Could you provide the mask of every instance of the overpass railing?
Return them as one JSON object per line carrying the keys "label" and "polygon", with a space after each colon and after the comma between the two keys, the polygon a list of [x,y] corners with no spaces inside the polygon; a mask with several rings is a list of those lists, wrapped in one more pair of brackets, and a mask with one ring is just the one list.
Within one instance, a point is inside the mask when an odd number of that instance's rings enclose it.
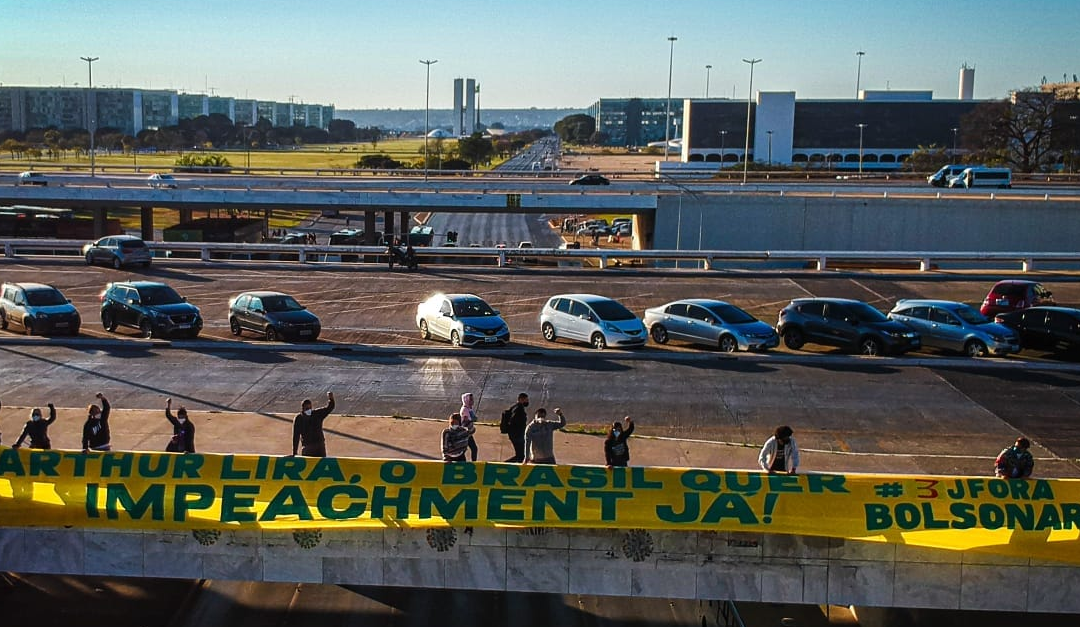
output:
{"label": "overpass railing", "polygon": [[[852,266],[877,268],[916,267],[921,271],[929,271],[942,263],[955,265],[972,264],[1031,272],[1038,266],[1080,263],[1080,252],[1031,252],[915,251],[739,250],[635,250],[588,248],[574,249],[540,248],[419,247],[415,249],[420,263],[485,263],[502,267],[522,264],[583,265],[586,261],[602,269],[614,267],[661,267],[712,269],[722,267],[725,262],[744,263],[801,263],[820,271],[836,267]],[[387,249],[383,246],[351,246],[306,244],[186,242],[146,242],[157,260],[197,259],[203,261],[263,261],[312,263],[385,262]],[[20,239],[1,239],[0,243],[7,258],[43,256],[62,257],[82,257],[85,242],[80,240]]]}

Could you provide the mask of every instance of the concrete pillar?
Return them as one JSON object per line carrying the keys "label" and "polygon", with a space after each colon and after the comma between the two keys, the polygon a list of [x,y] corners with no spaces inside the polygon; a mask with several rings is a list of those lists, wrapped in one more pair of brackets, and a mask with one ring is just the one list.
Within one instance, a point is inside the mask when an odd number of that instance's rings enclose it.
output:
{"label": "concrete pillar", "polygon": [[94,240],[95,239],[108,235],[107,230],[107,210],[104,208],[92,208]]}
{"label": "concrete pillar", "polygon": [[384,230],[387,237],[391,242],[396,232],[394,218],[394,211],[386,211],[384,215]]}
{"label": "concrete pillar", "polygon": [[402,241],[408,244],[407,235],[411,229],[410,214],[408,211],[399,212],[400,230],[402,234]]}
{"label": "concrete pillar", "polygon": [[140,207],[141,219],[141,238],[145,241],[154,241],[154,232],[153,207]]}
{"label": "concrete pillar", "polygon": [[272,217],[272,208],[268,207],[263,212],[264,216],[263,225],[263,237],[268,238],[270,234],[270,221]]}
{"label": "concrete pillar", "polygon": [[375,230],[376,230],[376,212],[372,210],[368,210],[364,212],[364,232],[365,230],[364,243],[367,245],[377,245]]}
{"label": "concrete pillar", "polygon": [[179,208],[179,220],[180,224],[185,224],[191,222],[193,218],[193,210],[190,208]]}

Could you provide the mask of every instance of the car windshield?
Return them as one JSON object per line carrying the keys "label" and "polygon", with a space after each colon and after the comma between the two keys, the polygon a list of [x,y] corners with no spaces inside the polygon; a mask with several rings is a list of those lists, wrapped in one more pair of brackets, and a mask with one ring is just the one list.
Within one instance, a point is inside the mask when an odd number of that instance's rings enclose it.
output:
{"label": "car windshield", "polygon": [[733,305],[728,304],[718,305],[709,306],[708,309],[716,315],[722,321],[729,324],[742,324],[757,321],[755,318],[743,310]]}
{"label": "car windshield", "polygon": [[616,321],[631,320],[635,318],[635,315],[618,302],[611,300],[605,300],[589,303],[589,305],[602,320],[611,321]]}
{"label": "car windshield", "polygon": [[40,289],[38,290],[28,290],[26,293],[26,300],[28,305],[35,306],[50,306],[66,304],[67,301],[59,291],[54,289]]}
{"label": "car windshield", "polygon": [[493,316],[497,315],[493,309],[484,301],[480,299],[463,299],[461,300],[454,300],[453,305],[454,315],[460,317],[476,317]]}
{"label": "car windshield", "polygon": [[124,240],[120,242],[120,247],[123,249],[134,249],[145,248],[147,247],[144,241],[140,240]]}
{"label": "car windshield", "polygon": [[967,324],[978,325],[990,323],[990,321],[977,310],[970,306],[966,305],[953,310],[953,312]]}
{"label": "car windshield", "polygon": [[138,290],[141,304],[150,306],[174,304],[183,302],[182,297],[172,288],[165,285],[157,286],[143,287]]}
{"label": "car windshield", "polygon": [[865,303],[854,303],[848,305],[851,314],[860,321],[867,322],[883,322],[888,320],[887,317],[878,310]]}
{"label": "car windshield", "polygon": [[266,312],[282,312],[303,310],[303,308],[293,297],[286,295],[278,296],[263,297],[262,300]]}

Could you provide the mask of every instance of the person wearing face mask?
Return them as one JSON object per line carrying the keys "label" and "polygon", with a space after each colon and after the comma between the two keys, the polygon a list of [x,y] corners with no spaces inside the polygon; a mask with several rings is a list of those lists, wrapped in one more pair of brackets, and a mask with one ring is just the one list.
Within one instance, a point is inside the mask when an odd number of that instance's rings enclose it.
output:
{"label": "person wearing face mask", "polygon": [[326,457],[325,437],[323,430],[323,422],[335,407],[335,400],[332,392],[327,392],[328,402],[326,406],[313,410],[311,399],[305,399],[302,403],[302,411],[294,417],[293,431],[292,456],[297,455],[298,447],[302,456],[309,457]]}
{"label": "person wearing face mask", "polygon": [[473,434],[475,430],[474,424],[477,420],[477,415],[474,406],[474,399],[472,393],[465,393],[461,395],[462,406],[459,411],[462,426],[471,431],[470,432],[467,445],[473,462],[477,461],[478,453],[478,448]]}
{"label": "person wearing face mask", "polygon": [[635,426],[631,417],[627,415],[624,420],[626,427],[624,431],[623,424],[618,421],[614,422],[604,443],[604,450],[607,467],[619,466],[624,467],[628,465],[630,455],[627,441],[634,431]]}
{"label": "person wearing face mask", "polygon": [[28,437],[30,442],[29,447],[33,449],[42,449],[47,450],[51,448],[51,443],[48,434],[48,428],[56,419],[56,412],[52,403],[48,403],[49,415],[49,419],[43,419],[41,410],[38,408],[32,408],[30,420],[27,421],[20,436],[13,446],[15,448],[19,448]]}
{"label": "person wearing face mask", "polygon": [[101,407],[92,404],[88,408],[88,417],[83,427],[82,448],[84,453],[91,451],[111,451],[111,435],[108,420],[111,409],[109,402],[102,393],[97,393],[96,398],[100,401]]}
{"label": "person wearing face mask", "polygon": [[514,450],[514,455],[505,461],[513,463],[520,463],[525,460],[525,432],[528,421],[527,410],[529,403],[529,396],[525,393],[520,393],[515,404],[503,412],[503,420],[500,426],[500,431],[506,434]]}
{"label": "person wearing face mask", "polygon": [[195,425],[189,420],[185,406],[181,406],[174,417],[171,411],[172,398],[167,398],[166,402],[165,415],[173,428],[173,435],[166,448],[166,452],[195,453]]}

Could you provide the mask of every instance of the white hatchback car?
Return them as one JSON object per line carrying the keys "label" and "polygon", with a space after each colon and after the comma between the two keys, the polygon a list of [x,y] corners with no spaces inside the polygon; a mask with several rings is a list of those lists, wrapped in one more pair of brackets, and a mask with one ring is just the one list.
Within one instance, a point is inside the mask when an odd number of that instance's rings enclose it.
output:
{"label": "white hatchback car", "polygon": [[492,309],[481,297],[470,294],[435,294],[417,306],[416,323],[423,339],[430,339],[434,336],[449,340],[454,346],[501,345],[509,344],[510,333],[507,325],[497,310]]}
{"label": "white hatchback car", "polygon": [[642,346],[646,343],[647,333],[644,325],[638,317],[617,301],[606,297],[589,294],[564,294],[550,297],[540,315],[541,331],[546,341],[554,341],[561,337],[587,342],[597,349],[611,347],[633,347]]}

